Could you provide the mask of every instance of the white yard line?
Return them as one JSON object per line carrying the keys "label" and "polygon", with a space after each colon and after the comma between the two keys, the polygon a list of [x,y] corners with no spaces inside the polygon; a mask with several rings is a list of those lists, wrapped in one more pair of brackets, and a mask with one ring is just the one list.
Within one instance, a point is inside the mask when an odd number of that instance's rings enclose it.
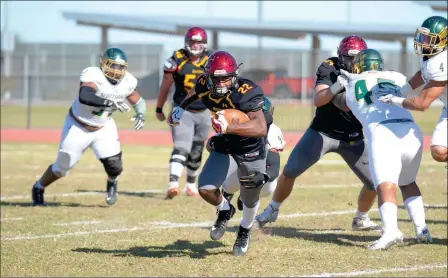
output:
{"label": "white yard line", "polygon": [[1,222],[17,221],[24,220],[24,218],[22,217],[17,217],[15,218],[1,218]]}
{"label": "white yard line", "polygon": [[350,272],[340,273],[329,273],[313,274],[301,276],[298,277],[347,277],[365,275],[369,275],[382,273],[395,272],[420,271],[418,270],[434,269],[447,268],[447,264],[442,264],[444,265],[424,265],[409,267],[393,268],[366,270]]}
{"label": "white yard line", "polygon": [[[315,164],[320,165],[346,165],[346,163],[345,161],[341,159],[342,160],[326,160],[324,159],[319,161]],[[441,163],[440,162],[432,161],[422,161],[421,164],[422,165],[426,166],[431,165],[438,165],[442,167]]]}
{"label": "white yard line", "polygon": [[[4,241],[29,240],[37,239],[54,238],[59,238],[73,236],[81,236],[98,234],[105,233],[110,233],[127,232],[141,230],[164,229],[182,228],[201,227],[209,227],[214,223],[211,221],[194,222],[186,223],[181,223],[165,221],[157,221],[153,222],[140,223],[143,224],[149,225],[152,227],[141,227],[123,228],[104,230],[83,231],[79,232],[63,233],[57,234],[37,235],[33,235],[9,237],[2,237],[1,240]],[[356,210],[344,210],[340,211],[321,212],[301,213],[297,213],[291,214],[281,215],[277,218],[291,218],[304,217],[337,215],[354,214]],[[233,219],[229,222],[236,222],[241,220]],[[378,209],[373,209],[370,211],[378,211]]]}
{"label": "white yard line", "polygon": [[91,221],[79,221],[63,223],[58,223],[52,224],[55,226],[62,226],[79,225],[84,225],[97,224],[102,222],[100,221],[95,220]]}
{"label": "white yard line", "polygon": [[[100,192],[72,192],[74,193],[69,193],[51,194],[45,195],[46,198],[59,197],[73,197],[82,196],[99,195],[103,195],[106,193]],[[13,195],[11,196],[4,196],[0,198],[0,201],[12,200],[23,199],[29,199],[32,197],[29,195]],[[125,192],[121,193],[124,195],[127,193],[137,194],[152,193],[160,193],[165,192],[164,190],[154,189],[150,190],[149,190],[134,192]],[[120,192],[118,192],[118,195],[120,195]]]}

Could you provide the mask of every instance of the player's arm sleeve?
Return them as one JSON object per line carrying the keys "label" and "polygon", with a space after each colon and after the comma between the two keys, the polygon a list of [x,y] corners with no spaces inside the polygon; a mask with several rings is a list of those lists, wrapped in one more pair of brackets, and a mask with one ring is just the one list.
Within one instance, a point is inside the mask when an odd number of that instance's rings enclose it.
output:
{"label": "player's arm sleeve", "polygon": [[331,74],[333,73],[334,75],[335,68],[327,62],[323,62],[319,67],[316,73],[316,86],[321,84],[325,84],[326,85],[331,86],[333,83],[331,79]]}
{"label": "player's arm sleeve", "polygon": [[109,100],[100,97],[96,95],[96,91],[93,87],[87,86],[81,86],[79,92],[79,102],[85,105],[97,107],[109,107],[111,104]]}
{"label": "player's arm sleeve", "polygon": [[[82,104],[90,106],[99,107],[108,107],[112,104],[108,100],[100,97],[95,94],[97,90],[93,86],[97,88],[101,85],[99,81],[101,77],[102,73],[99,68],[90,67],[83,70],[80,77],[81,86],[79,90],[79,100]],[[89,87],[88,83],[95,84],[90,86]],[[87,83],[84,86],[83,83]]]}
{"label": "player's arm sleeve", "polygon": [[257,86],[256,88],[250,89],[247,93],[243,95],[240,107],[240,110],[246,113],[250,112],[254,112],[262,109],[264,105],[264,97],[263,92],[261,88]]}

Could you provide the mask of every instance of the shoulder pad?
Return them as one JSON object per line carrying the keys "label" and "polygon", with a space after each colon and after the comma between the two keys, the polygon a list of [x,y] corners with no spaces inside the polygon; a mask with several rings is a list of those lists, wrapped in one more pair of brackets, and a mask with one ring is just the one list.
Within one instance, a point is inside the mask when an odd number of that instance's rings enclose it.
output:
{"label": "shoulder pad", "polygon": [[180,49],[176,51],[175,50],[172,57],[176,60],[183,60],[187,58],[187,54],[184,49]]}
{"label": "shoulder pad", "polygon": [[173,58],[174,57],[169,57],[164,63],[163,68],[164,72],[173,72],[177,70],[178,64]]}
{"label": "shoulder pad", "polygon": [[81,74],[80,77],[80,81],[82,82],[86,82],[101,83],[104,78],[105,80],[103,73],[99,67],[89,67],[85,69],[84,69]]}
{"label": "shoulder pad", "polygon": [[121,82],[126,82],[126,84],[125,84],[129,89],[129,94],[133,92],[136,88],[138,83],[137,77],[136,79],[130,72],[126,72],[126,74],[124,78]]}
{"label": "shoulder pad", "polygon": [[445,49],[445,51],[430,58],[427,64],[426,70],[428,74],[429,79],[435,81],[447,81],[447,52]]}
{"label": "shoulder pad", "polygon": [[327,69],[331,71],[336,70],[334,69],[339,70],[339,59],[336,57],[331,57],[322,62],[321,64],[318,70],[318,71],[320,70]]}
{"label": "shoulder pad", "polygon": [[261,88],[251,81],[246,79],[239,79],[239,86],[237,92],[242,95],[241,99],[241,103],[240,107],[243,112],[247,112],[256,111],[262,109],[264,105],[264,97],[263,92]]}

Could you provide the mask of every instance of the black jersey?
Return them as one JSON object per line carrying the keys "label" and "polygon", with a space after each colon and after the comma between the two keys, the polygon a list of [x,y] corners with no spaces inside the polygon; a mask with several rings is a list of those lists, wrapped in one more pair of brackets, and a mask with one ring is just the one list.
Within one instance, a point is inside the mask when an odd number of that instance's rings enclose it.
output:
{"label": "black jersey", "polygon": [[[351,111],[345,112],[339,109],[330,101],[328,104],[316,108],[315,116],[310,126],[310,127],[317,131],[321,132],[334,139],[348,141],[353,141],[363,139],[362,126],[360,122],[356,118]],[[323,84],[330,86],[336,82],[337,78],[340,74],[340,68],[339,59],[336,57],[332,57],[323,62],[318,69],[316,74],[317,76],[316,85]]]}
{"label": "black jersey", "polygon": [[[200,57],[199,62],[195,63],[189,60],[187,51],[181,49],[174,52],[172,56],[165,62],[164,67],[164,73],[172,73],[174,79],[175,87],[175,91],[173,97],[173,101],[175,105],[179,105],[182,102],[189,92],[195,85],[197,79],[204,71],[203,67],[207,61],[209,56],[209,52],[204,52]],[[197,110],[205,109],[205,106],[199,101],[192,103],[189,108]]]}
{"label": "black jersey", "polygon": [[[237,109],[245,113],[257,111],[263,109],[264,103],[265,103],[262,89],[257,85],[248,79],[238,78],[236,82],[237,84],[230,94],[218,99],[213,98],[206,85],[206,80],[204,76],[200,76],[196,84],[195,89],[196,93],[203,104],[213,113],[227,109]],[[264,157],[265,153],[266,137],[259,138],[251,137],[246,137],[230,134],[224,134],[223,136],[229,141],[231,153],[236,154],[247,160],[257,159],[261,156]]]}

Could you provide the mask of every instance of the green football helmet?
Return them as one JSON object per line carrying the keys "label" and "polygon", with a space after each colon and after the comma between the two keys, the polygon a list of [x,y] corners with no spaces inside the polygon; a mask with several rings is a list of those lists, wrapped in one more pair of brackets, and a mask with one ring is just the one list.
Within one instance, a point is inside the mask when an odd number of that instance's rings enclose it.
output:
{"label": "green football helmet", "polygon": [[382,71],[384,67],[384,61],[381,55],[377,50],[371,49],[366,49],[361,51],[355,56],[353,69],[353,73],[359,74],[360,73],[371,70]]}
{"label": "green football helmet", "polygon": [[101,57],[100,62],[100,67],[102,71],[112,84],[115,84],[121,81],[124,77],[126,73],[128,68],[128,64],[127,57],[124,51],[118,48],[108,48]]}
{"label": "green football helmet", "polygon": [[433,16],[428,18],[422,23],[421,27],[417,28],[414,37],[414,49],[416,54],[426,56],[430,56],[435,55],[441,52],[446,49],[447,45],[447,19],[441,16]]}

